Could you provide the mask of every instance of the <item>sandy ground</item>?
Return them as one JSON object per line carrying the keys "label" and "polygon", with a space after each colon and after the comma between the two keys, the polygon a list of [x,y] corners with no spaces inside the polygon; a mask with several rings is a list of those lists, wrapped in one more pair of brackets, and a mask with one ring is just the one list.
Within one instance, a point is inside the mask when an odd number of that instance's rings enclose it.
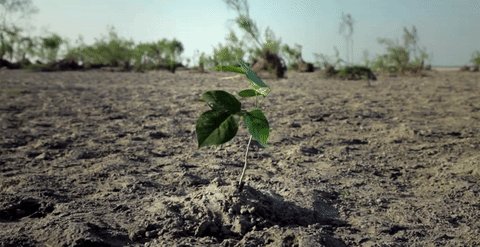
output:
{"label": "sandy ground", "polygon": [[480,73],[432,72],[426,77],[381,77],[370,85],[365,81],[342,81],[321,79],[318,73],[306,74],[288,73],[288,79],[267,80],[274,91],[262,103],[272,129],[269,148],[261,149],[255,146],[251,152],[246,189],[239,195],[233,186],[241,171],[244,152],[248,137],[244,128],[231,143],[220,148],[196,149],[195,122],[200,113],[208,109],[198,98],[205,90],[222,89],[234,93],[246,87],[244,79],[221,79],[233,74],[217,73],[200,74],[182,70],[174,75],[167,72],[137,73],[84,72],[39,73],[1,70],[0,78],[0,246],[480,246]]}

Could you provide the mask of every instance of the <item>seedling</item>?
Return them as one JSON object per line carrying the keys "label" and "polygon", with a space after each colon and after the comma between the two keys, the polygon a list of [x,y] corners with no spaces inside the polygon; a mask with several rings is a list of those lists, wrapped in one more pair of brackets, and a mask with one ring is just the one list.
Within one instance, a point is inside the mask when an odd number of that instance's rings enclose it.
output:
{"label": "seedling", "polygon": [[214,146],[223,144],[231,140],[237,134],[239,121],[243,119],[244,124],[250,135],[245,153],[244,162],[244,166],[238,182],[238,191],[242,191],[244,185],[243,181],[248,164],[247,161],[249,149],[252,139],[256,140],[261,146],[267,146],[267,142],[269,135],[269,123],[261,109],[258,106],[258,98],[267,96],[270,92],[270,87],[264,82],[253,72],[249,66],[240,61],[240,66],[218,66],[217,70],[244,74],[250,83],[250,88],[241,91],[237,94],[242,98],[255,98],[255,107],[249,111],[242,109],[242,104],[235,96],[225,91],[220,90],[208,91],[203,94],[201,98],[207,103],[211,110],[204,112],[197,121],[196,126],[196,133],[199,148],[207,146]]}

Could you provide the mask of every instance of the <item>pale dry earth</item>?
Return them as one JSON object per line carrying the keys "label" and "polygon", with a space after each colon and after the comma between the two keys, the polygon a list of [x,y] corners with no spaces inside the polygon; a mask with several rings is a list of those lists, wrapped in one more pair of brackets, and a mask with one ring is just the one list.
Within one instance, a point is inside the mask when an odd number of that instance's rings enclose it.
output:
{"label": "pale dry earth", "polygon": [[[234,185],[241,171],[248,136],[242,127],[234,140],[221,148],[197,149],[195,137],[195,120],[207,107],[198,97],[207,90],[222,89],[234,93],[249,85],[241,78],[227,78],[233,74],[180,72],[120,73],[95,71],[43,73],[0,70],[0,246],[480,246],[480,73],[429,72],[426,77],[394,77],[380,76],[378,82],[325,80],[318,73],[302,74],[290,72],[287,79],[266,80],[274,91],[260,103],[271,124],[270,146],[264,149],[254,146],[250,153],[250,166],[247,172],[247,186],[241,194],[235,193]],[[245,107],[251,107],[253,102],[246,102]]]}

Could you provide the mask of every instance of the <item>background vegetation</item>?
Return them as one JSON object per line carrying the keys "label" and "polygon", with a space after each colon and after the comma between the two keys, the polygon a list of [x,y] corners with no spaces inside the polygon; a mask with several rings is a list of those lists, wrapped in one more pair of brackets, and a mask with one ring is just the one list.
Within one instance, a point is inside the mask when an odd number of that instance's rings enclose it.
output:
{"label": "background vegetation", "polygon": [[[192,66],[202,72],[216,66],[238,65],[239,61],[250,63],[256,72],[263,70],[269,72],[277,77],[283,77],[287,69],[303,72],[310,72],[314,70],[314,65],[305,61],[302,56],[302,44],[289,45],[282,42],[269,27],[261,30],[250,15],[248,0],[223,0],[227,7],[237,15],[231,20],[232,26],[223,42],[216,45],[210,55],[198,51],[194,57],[186,59],[182,56],[184,45],[177,39],[161,39],[154,41],[137,43],[130,39],[121,37],[112,26],[108,28],[105,36],[98,38],[91,44],[86,44],[81,37],[73,43],[56,33],[47,33],[42,36],[33,36],[19,23],[38,11],[31,0],[0,0],[0,66],[12,69],[23,68],[31,68],[43,70],[74,69],[88,69],[106,67],[114,67],[123,70],[132,70],[139,71],[165,69],[175,72],[176,68],[184,66],[182,61],[192,61]],[[329,75],[347,74],[351,71],[364,71],[368,69],[377,73],[415,74],[429,68],[430,55],[425,47],[420,46],[418,29],[414,26],[404,29],[400,39],[379,38],[377,42],[385,48],[385,52],[371,58],[366,50],[363,54],[363,64],[354,64],[354,27],[355,21],[351,14],[342,13],[339,24],[339,33],[345,40],[345,53],[343,54],[334,46],[334,56],[329,56],[324,53],[315,54],[315,65]],[[480,51],[472,53],[472,71],[477,71],[480,63]],[[347,76],[347,78],[356,78],[356,76]]]}

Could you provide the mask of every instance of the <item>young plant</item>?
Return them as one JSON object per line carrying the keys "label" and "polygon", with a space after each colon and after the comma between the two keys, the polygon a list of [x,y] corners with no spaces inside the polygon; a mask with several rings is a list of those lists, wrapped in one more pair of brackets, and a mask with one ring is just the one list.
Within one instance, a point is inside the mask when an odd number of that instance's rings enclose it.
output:
{"label": "young plant", "polygon": [[206,102],[211,109],[203,113],[196,122],[196,133],[199,148],[214,145],[220,145],[229,141],[237,134],[239,121],[243,118],[244,124],[250,135],[246,149],[244,160],[244,166],[238,182],[238,191],[242,191],[244,184],[243,179],[248,165],[247,161],[249,149],[252,139],[256,140],[261,146],[267,146],[267,142],[270,130],[268,121],[261,109],[258,108],[258,97],[266,97],[270,91],[270,87],[255,74],[248,65],[240,61],[240,66],[218,66],[217,70],[244,74],[250,83],[250,88],[241,91],[237,94],[243,98],[255,97],[255,108],[249,111],[242,109],[242,104],[235,96],[225,91],[220,90],[208,91],[202,95],[202,100]]}

